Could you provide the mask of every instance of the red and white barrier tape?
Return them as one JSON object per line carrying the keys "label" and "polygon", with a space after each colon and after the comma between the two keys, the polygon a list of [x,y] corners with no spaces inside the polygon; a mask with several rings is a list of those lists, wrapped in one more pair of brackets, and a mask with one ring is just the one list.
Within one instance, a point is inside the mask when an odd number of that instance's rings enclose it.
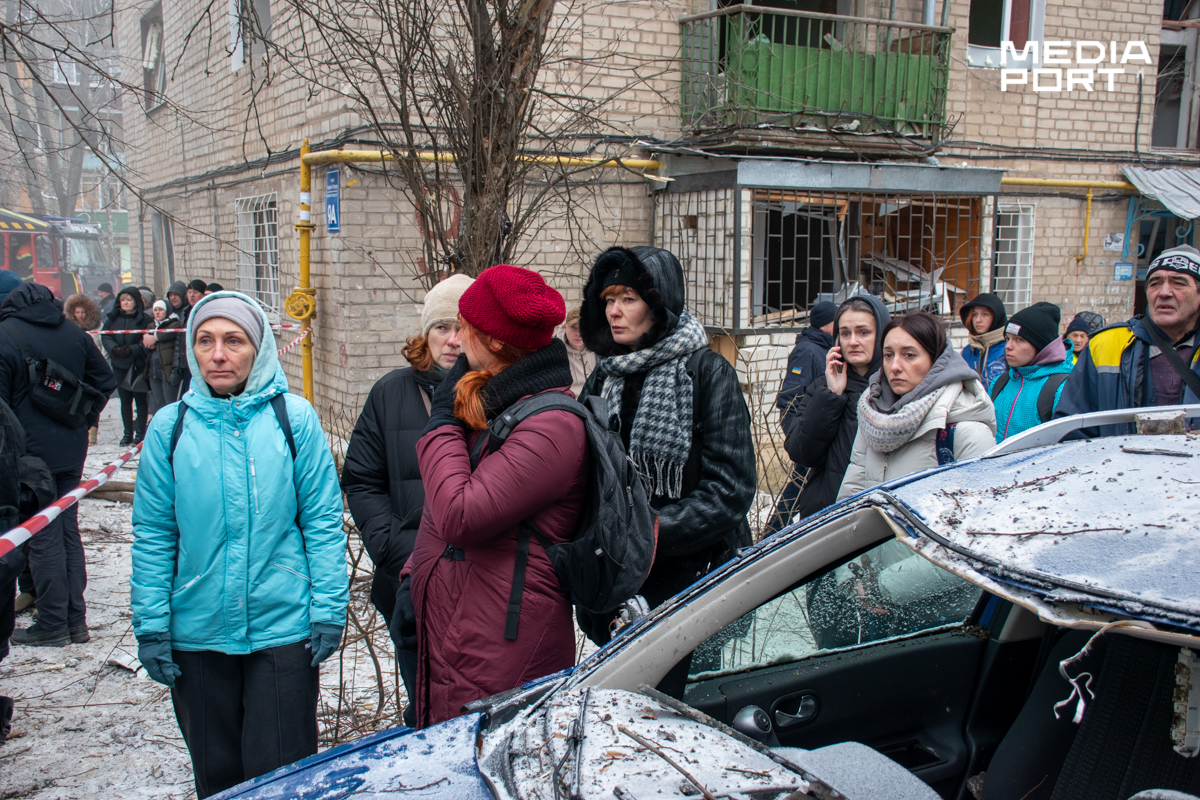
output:
{"label": "red and white barrier tape", "polygon": [[[163,328],[161,329],[130,329],[108,330],[93,330],[88,332],[94,335],[117,334],[129,334],[180,333],[185,332],[187,328]],[[269,326],[274,330],[297,330],[301,328],[302,324],[282,324]]]}
{"label": "red and white barrier tape", "polygon": [[22,544],[55,519],[64,511],[107,482],[118,469],[140,452],[143,444],[139,443],[75,489],[20,525],[0,536],[0,558]]}
{"label": "red and white barrier tape", "polygon": [[278,355],[281,356],[292,349],[311,333],[311,327],[305,330],[298,336],[282,348],[278,350]]}

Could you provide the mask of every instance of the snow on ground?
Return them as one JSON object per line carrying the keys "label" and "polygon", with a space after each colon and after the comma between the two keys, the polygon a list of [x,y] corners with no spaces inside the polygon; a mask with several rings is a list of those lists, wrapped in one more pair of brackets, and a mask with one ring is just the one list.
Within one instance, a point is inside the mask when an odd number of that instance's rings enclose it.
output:
{"label": "snow on ground", "polygon": [[[11,655],[0,663],[0,693],[16,698],[12,737],[0,747],[0,799],[63,800],[70,798],[183,798],[195,796],[188,755],[174,717],[168,690],[144,676],[110,662],[121,659],[134,666],[137,651],[129,607],[131,505],[85,498],[80,505],[80,525],[88,563],[87,603],[91,642],[59,648],[38,648],[13,645]],[[371,566],[354,536],[348,558],[362,560],[353,575],[351,612],[343,651],[322,665],[321,728],[322,748],[399,724],[397,707],[406,705],[385,627],[367,599]],[[98,443],[89,453],[84,476],[90,476],[121,454],[119,405],[115,397],[104,412]],[[137,459],[114,475],[114,480],[133,480]],[[17,627],[26,627],[34,621],[28,611],[18,616]]]}

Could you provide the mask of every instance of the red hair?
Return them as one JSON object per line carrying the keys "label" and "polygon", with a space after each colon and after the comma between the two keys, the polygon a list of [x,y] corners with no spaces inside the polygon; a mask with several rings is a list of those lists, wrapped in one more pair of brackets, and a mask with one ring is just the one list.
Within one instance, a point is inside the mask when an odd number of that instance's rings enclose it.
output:
{"label": "red hair", "polygon": [[461,334],[465,349],[468,338],[475,341],[489,351],[500,364],[494,371],[484,370],[467,372],[457,383],[454,415],[474,430],[482,430],[489,426],[481,394],[483,389],[490,380],[514,362],[536,351],[501,342],[478,330],[459,315]]}
{"label": "red hair", "polygon": [[402,351],[403,356],[416,371],[427,372],[433,369],[434,363],[431,351],[428,344],[428,340],[426,336],[415,335],[408,338],[406,344]]}

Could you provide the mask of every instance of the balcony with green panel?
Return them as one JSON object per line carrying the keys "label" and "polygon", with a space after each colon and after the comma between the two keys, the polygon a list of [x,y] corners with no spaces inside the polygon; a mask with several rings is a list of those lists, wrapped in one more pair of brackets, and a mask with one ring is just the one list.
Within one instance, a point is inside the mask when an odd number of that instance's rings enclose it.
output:
{"label": "balcony with green panel", "polygon": [[685,126],[694,131],[783,129],[799,142],[809,133],[839,140],[854,137],[904,145],[906,140],[941,141],[944,127],[952,29],[884,19],[870,19],[817,12],[746,5],[735,5],[682,19],[682,109]]}

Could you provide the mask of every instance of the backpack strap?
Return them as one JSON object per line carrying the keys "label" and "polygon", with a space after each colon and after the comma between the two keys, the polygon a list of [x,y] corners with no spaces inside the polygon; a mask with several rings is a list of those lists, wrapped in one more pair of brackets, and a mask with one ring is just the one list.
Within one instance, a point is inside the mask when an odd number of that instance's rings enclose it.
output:
{"label": "backpack strap", "polygon": [[[514,404],[497,416],[489,425],[487,435],[479,435],[470,453],[472,471],[477,466],[485,440],[489,444],[489,452],[495,452],[519,424],[535,415],[547,410],[565,410],[585,420],[589,412],[582,404],[558,392],[543,392]],[[504,639],[511,641],[516,639],[526,577],[531,539],[535,538],[544,549],[552,546],[553,542],[541,532],[530,517],[520,522],[512,584],[507,609]]]}
{"label": "backpack strap", "polygon": [[487,434],[478,436],[469,453],[472,472],[478,465],[484,444],[489,444],[489,452],[495,452],[518,425],[533,416],[547,410],[565,410],[585,420],[587,413],[585,408],[579,401],[568,398],[559,392],[543,392],[515,403],[489,423]]}
{"label": "backpack strap", "polygon": [[1058,390],[1069,376],[1069,373],[1057,373],[1048,377],[1039,393],[1037,404],[1038,415],[1042,423],[1048,422],[1053,417],[1056,395]]}
{"label": "backpack strap", "polygon": [[3,322],[3,326],[17,345],[27,364],[31,364],[37,360],[24,337],[10,318]]}
{"label": "backpack strap", "polygon": [[954,445],[954,434],[957,423],[951,423],[937,432],[935,444],[938,466],[943,466],[955,462]]}
{"label": "backpack strap", "polygon": [[287,442],[293,461],[297,461],[297,449],[286,406],[286,400],[284,394],[280,393],[275,395],[270,399],[270,403]]}
{"label": "backpack strap", "polygon": [[995,401],[1009,381],[1009,374],[1007,369],[1005,369],[993,384],[989,393],[991,399]]}
{"label": "backpack strap", "polygon": [[190,406],[182,399],[178,401],[178,415],[172,431],[169,448],[168,459],[168,463],[172,465],[173,471],[173,458],[179,441],[183,432],[186,413]]}

